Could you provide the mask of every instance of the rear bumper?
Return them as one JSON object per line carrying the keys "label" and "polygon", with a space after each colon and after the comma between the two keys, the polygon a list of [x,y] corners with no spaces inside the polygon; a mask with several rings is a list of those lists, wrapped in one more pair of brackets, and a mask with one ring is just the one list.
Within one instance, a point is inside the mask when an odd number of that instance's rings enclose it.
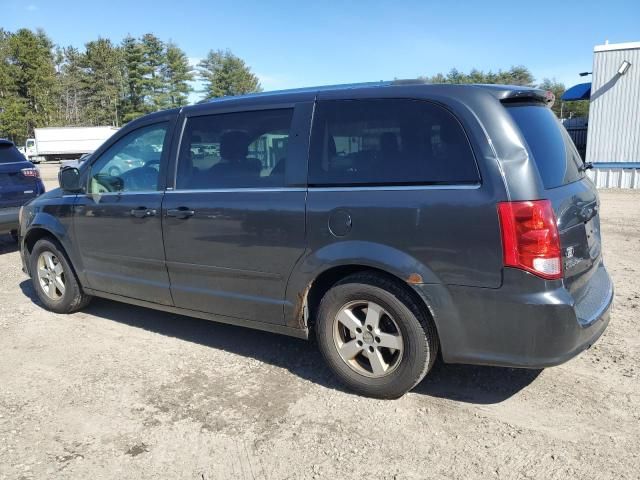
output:
{"label": "rear bumper", "polygon": [[432,306],[441,343],[443,358],[446,362],[529,368],[542,368],[564,363],[595,343],[607,327],[613,302],[613,285],[604,265],[600,265],[590,280],[589,290],[579,301],[575,300],[559,281],[545,282],[527,273],[511,269],[505,269],[505,285],[499,289],[488,289],[448,286],[420,286],[419,291]]}
{"label": "rear bumper", "polygon": [[0,234],[8,233],[15,230],[18,230],[19,226],[19,207],[11,207],[7,208],[0,208]]}

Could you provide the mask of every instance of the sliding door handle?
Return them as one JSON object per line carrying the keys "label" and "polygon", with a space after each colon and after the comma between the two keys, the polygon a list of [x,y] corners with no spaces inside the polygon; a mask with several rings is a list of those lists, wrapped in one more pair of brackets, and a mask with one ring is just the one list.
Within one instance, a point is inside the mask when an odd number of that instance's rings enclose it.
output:
{"label": "sliding door handle", "polygon": [[187,207],[177,207],[179,208],[168,209],[166,212],[167,217],[174,217],[180,219],[185,219],[191,217],[195,215],[195,211]]}
{"label": "sliding door handle", "polygon": [[156,211],[155,209],[151,209],[144,207],[137,207],[139,208],[131,209],[130,211],[130,215],[135,217],[138,218],[144,218],[148,217],[155,216],[157,212]]}

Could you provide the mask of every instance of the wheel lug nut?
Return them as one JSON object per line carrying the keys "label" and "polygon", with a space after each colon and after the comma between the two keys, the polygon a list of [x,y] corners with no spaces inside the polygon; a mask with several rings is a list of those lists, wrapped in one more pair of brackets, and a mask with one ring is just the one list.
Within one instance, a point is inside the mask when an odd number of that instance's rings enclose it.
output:
{"label": "wheel lug nut", "polygon": [[369,350],[372,354],[374,352],[374,348],[373,346],[369,346]]}
{"label": "wheel lug nut", "polygon": [[356,332],[358,333],[362,333],[362,329],[360,328],[356,328]]}
{"label": "wheel lug nut", "polygon": [[363,347],[363,342],[361,340],[357,340],[357,345],[361,347],[362,345]]}
{"label": "wheel lug nut", "polygon": [[372,331],[372,329],[373,329],[371,325],[367,325],[367,329],[370,331]]}
{"label": "wheel lug nut", "polygon": [[380,337],[375,337],[375,341],[378,343],[382,342],[381,341]]}

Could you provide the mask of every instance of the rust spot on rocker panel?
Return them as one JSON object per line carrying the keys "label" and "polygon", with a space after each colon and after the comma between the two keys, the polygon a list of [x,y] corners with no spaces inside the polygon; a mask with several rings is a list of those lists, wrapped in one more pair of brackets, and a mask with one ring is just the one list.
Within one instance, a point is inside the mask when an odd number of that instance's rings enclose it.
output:
{"label": "rust spot on rocker panel", "polygon": [[305,308],[307,301],[308,294],[311,288],[312,284],[311,283],[302,291],[297,293],[297,300],[294,311],[294,319],[297,321],[297,325],[294,326],[301,329],[305,329],[309,326],[307,324],[307,320],[305,317]]}

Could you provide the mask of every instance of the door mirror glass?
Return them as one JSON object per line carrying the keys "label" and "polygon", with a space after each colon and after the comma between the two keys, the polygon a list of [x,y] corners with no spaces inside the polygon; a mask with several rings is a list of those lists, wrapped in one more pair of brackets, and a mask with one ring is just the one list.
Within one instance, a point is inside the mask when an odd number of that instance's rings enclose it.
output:
{"label": "door mirror glass", "polygon": [[80,173],[77,167],[63,167],[58,174],[58,179],[60,187],[63,191],[69,192],[76,193],[81,191]]}

